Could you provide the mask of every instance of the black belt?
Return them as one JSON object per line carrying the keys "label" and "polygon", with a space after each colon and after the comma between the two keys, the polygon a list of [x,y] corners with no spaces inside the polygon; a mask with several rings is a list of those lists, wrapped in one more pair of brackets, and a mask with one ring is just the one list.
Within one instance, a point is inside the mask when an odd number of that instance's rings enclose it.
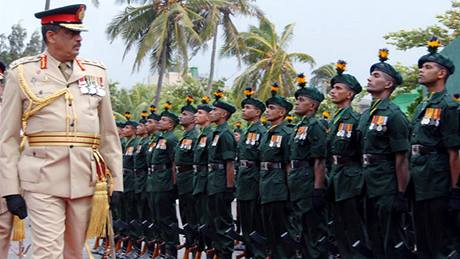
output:
{"label": "black belt", "polygon": [[351,163],[352,161],[351,157],[338,155],[333,155],[332,158],[332,163],[335,165],[343,165]]}
{"label": "black belt", "polygon": [[241,160],[239,163],[239,167],[242,168],[253,168],[258,167],[258,163],[254,161],[245,160]]}
{"label": "black belt", "polygon": [[143,168],[139,169],[133,169],[133,171],[135,174],[144,173],[147,171]]}
{"label": "black belt", "polygon": [[297,169],[302,168],[309,167],[311,166],[309,161],[303,160],[291,160],[290,163],[292,169]]}
{"label": "black belt", "polygon": [[208,166],[208,170],[211,171],[216,170],[220,170],[225,169],[225,168],[224,164],[218,163],[209,163]]}
{"label": "black belt", "polygon": [[202,172],[207,172],[208,168],[208,166],[206,165],[193,165],[193,169],[195,173]]}
{"label": "black belt", "polygon": [[363,160],[363,165],[365,166],[373,164],[384,161],[390,161],[394,160],[394,155],[388,155],[370,154],[363,154],[362,158]]}
{"label": "black belt", "polygon": [[151,172],[159,171],[161,170],[165,170],[170,168],[171,167],[165,164],[158,164],[156,165],[151,165]]}
{"label": "black belt", "polygon": [[418,144],[416,144],[411,146],[411,152],[412,156],[423,155],[439,153],[447,153],[446,150],[441,150],[435,147],[430,147]]}
{"label": "black belt", "polygon": [[176,173],[181,173],[189,171],[193,171],[194,169],[195,168],[191,165],[178,165],[180,166],[176,166]]}
{"label": "black belt", "polygon": [[261,162],[260,165],[261,170],[265,170],[269,171],[267,170],[278,169],[282,169],[283,167],[281,162]]}

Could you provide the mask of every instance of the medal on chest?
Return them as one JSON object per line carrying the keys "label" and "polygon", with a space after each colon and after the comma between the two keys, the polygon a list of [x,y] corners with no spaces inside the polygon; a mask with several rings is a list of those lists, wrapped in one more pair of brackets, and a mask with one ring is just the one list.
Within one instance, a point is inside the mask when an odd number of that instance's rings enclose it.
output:
{"label": "medal on chest", "polygon": [[297,129],[296,134],[294,138],[296,140],[305,140],[307,135],[308,129],[308,127],[304,126],[302,126]]}
{"label": "medal on chest", "polygon": [[219,139],[219,135],[215,135],[212,141],[212,146],[217,146],[218,141]]}
{"label": "medal on chest", "polygon": [[260,138],[260,134],[253,132],[249,132],[247,135],[246,139],[245,144],[250,145],[254,145],[258,142]]}
{"label": "medal on chest", "polygon": [[161,139],[157,142],[156,149],[165,150],[167,149],[166,142],[167,142],[166,139]]}
{"label": "medal on chest", "polygon": [[441,116],[441,109],[439,108],[427,108],[425,111],[425,113],[421,121],[421,124],[424,125],[433,125],[437,127],[439,125]]}
{"label": "medal on chest", "polygon": [[380,132],[383,131],[385,132],[387,129],[387,125],[388,117],[386,116],[382,116],[374,115],[372,119],[371,125],[369,126],[369,130],[375,130]]}
{"label": "medal on chest", "polygon": [[269,147],[275,147],[280,148],[281,146],[282,136],[276,135],[272,135],[269,143]]}
{"label": "medal on chest", "polygon": [[336,136],[344,138],[350,138],[352,134],[353,124],[341,123],[340,123],[337,131]]}
{"label": "medal on chest", "polygon": [[142,148],[142,144],[139,144],[136,149],[136,154],[139,154],[140,153]]}
{"label": "medal on chest", "polygon": [[203,147],[202,148],[206,147],[207,138],[208,137],[204,136],[200,138],[199,143],[199,147]]}
{"label": "medal on chest", "polygon": [[106,95],[106,91],[105,91],[103,83],[103,78],[101,77],[89,76],[84,76],[78,80],[78,85],[80,89],[80,92],[84,95],[96,95],[102,97]]}
{"label": "medal on chest", "polygon": [[190,150],[192,147],[192,140],[190,139],[183,139],[181,142],[180,147],[181,149]]}
{"label": "medal on chest", "polygon": [[129,156],[133,154],[134,149],[135,148],[131,146],[129,147],[128,147],[125,153],[125,155],[128,155]]}
{"label": "medal on chest", "polygon": [[148,151],[151,152],[152,152],[156,145],[156,144],[155,140],[154,142],[150,143]]}

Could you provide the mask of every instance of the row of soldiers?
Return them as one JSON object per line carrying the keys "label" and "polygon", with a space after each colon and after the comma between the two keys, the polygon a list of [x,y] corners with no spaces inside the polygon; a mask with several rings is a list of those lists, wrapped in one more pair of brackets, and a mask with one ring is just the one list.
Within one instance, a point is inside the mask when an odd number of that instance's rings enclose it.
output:
{"label": "row of soldiers", "polygon": [[[338,258],[456,258],[460,256],[460,216],[459,155],[460,137],[458,96],[450,96],[445,89],[446,80],[456,70],[451,60],[436,52],[440,42],[435,37],[428,42],[429,53],[419,59],[419,83],[426,87],[429,95],[418,105],[411,122],[390,99],[391,94],[403,81],[399,72],[387,62],[388,50],[379,50],[379,62],[371,66],[366,90],[374,97],[370,107],[360,115],[351,106],[354,97],[363,90],[355,76],[344,73],[347,62],[339,61],[336,65],[337,75],[331,79],[330,100],[336,105],[337,111],[328,125],[315,116],[325,96],[314,87],[307,87],[303,74],[297,78],[299,88],[295,93],[295,106],[277,94],[280,85],[273,84],[271,97],[264,102],[253,97],[253,88],[246,89],[241,103],[242,117],[247,123],[237,143],[228,121],[237,108],[222,99],[222,91],[217,91],[212,106],[207,96],[197,108],[192,104],[193,98],[188,96],[179,116],[170,111],[171,103],[166,104],[161,114],[155,113],[155,106],[139,122],[131,120],[118,124],[123,145],[124,189],[121,206],[115,209],[115,227],[119,243],[131,244],[131,249],[122,245],[119,250],[129,258],[151,258],[158,255],[162,258],[177,258],[177,248],[185,247],[187,258],[190,251],[198,259],[205,251],[208,258],[232,258],[235,240],[243,242],[246,248],[240,258],[327,258],[332,255]],[[241,236],[235,227],[231,204],[236,197]],[[292,110],[302,120],[291,128],[285,119]],[[173,130],[180,124],[185,130],[178,139]],[[181,228],[176,215],[176,198],[179,202]],[[179,233],[186,237],[185,244],[179,245]],[[269,125],[263,125],[260,120],[263,114]]]}

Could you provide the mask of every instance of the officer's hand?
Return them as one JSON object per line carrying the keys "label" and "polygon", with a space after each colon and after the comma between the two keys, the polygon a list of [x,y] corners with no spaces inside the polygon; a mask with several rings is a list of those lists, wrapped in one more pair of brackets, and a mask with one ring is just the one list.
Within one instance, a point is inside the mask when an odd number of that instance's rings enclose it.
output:
{"label": "officer's hand", "polygon": [[393,209],[396,210],[394,211],[399,213],[408,212],[409,210],[409,204],[408,200],[403,192],[398,192],[393,203]]}
{"label": "officer's hand", "polygon": [[451,193],[451,194],[448,206],[449,210],[454,211],[460,211],[460,189],[453,189]]}
{"label": "officer's hand", "polygon": [[110,198],[110,208],[113,209],[117,207],[121,200],[122,196],[122,192],[120,191],[114,191],[113,190],[112,195]]}
{"label": "officer's hand", "polygon": [[7,205],[8,210],[14,215],[18,216],[21,220],[27,217],[27,207],[25,201],[21,195],[17,194],[14,195],[10,195],[3,197],[6,199]]}
{"label": "officer's hand", "polygon": [[314,209],[317,210],[322,210],[326,205],[326,197],[325,199],[326,194],[326,190],[321,188],[316,188],[313,190],[312,197],[312,204]]}

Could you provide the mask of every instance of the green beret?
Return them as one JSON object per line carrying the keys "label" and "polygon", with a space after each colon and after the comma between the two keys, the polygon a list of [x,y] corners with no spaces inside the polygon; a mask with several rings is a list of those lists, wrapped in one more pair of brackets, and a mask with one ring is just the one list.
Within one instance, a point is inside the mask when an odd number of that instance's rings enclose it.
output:
{"label": "green beret", "polygon": [[332,86],[337,83],[341,83],[345,84],[353,91],[357,94],[361,92],[362,88],[358,81],[353,75],[347,74],[343,74],[343,73],[346,69],[346,62],[342,60],[340,60],[336,63],[336,67],[337,75],[335,76],[331,79],[331,86]]}
{"label": "green beret", "polygon": [[213,104],[214,107],[217,107],[225,110],[231,114],[233,114],[236,110],[236,108],[232,105],[228,103],[221,100],[220,100],[223,96],[223,91],[221,90],[217,90],[215,94],[215,101]]}
{"label": "green beret", "polygon": [[125,123],[121,121],[117,120],[116,123],[116,127],[121,128],[125,127]]}
{"label": "green beret", "polygon": [[401,75],[394,67],[384,61],[388,60],[388,53],[389,53],[387,49],[380,49],[379,52],[379,58],[380,62],[378,63],[373,64],[370,69],[370,74],[374,71],[380,71],[387,74],[392,77],[395,81],[396,82],[396,86],[402,84],[403,80],[402,76]]}
{"label": "green beret", "polygon": [[245,104],[252,105],[259,109],[262,113],[265,112],[266,108],[265,104],[261,101],[257,99],[253,98],[252,99],[253,92],[252,88],[246,88],[244,92],[244,93],[246,96],[246,98],[242,100],[241,105],[241,107],[244,107]]}
{"label": "green beret", "polygon": [[172,106],[171,102],[167,101],[164,106],[164,111],[159,115],[162,117],[167,117],[171,119],[176,124],[180,123],[179,122],[179,117],[177,115],[170,111],[168,110],[173,107]]}
{"label": "green beret", "polygon": [[192,113],[196,113],[197,111],[197,109],[192,105],[193,101],[194,100],[192,96],[190,96],[190,95],[186,97],[186,100],[187,104],[181,108],[181,112],[186,111],[188,111]]}
{"label": "green beret", "polygon": [[131,125],[130,126],[136,127],[140,124],[136,121],[130,120],[128,120],[125,122],[125,126]]}
{"label": "green beret", "polygon": [[203,110],[207,112],[213,111],[211,110],[213,109],[212,105],[209,104],[210,100],[211,99],[207,96],[203,96],[201,100],[201,104],[197,106],[197,110]]}
{"label": "green beret", "polygon": [[305,78],[303,74],[299,74],[297,77],[297,83],[299,87],[299,89],[295,92],[295,96],[296,100],[299,96],[305,96],[310,98],[320,103],[324,100],[324,96],[317,88],[313,87],[305,87],[306,85]]}
{"label": "green beret", "polygon": [[439,53],[437,53],[438,48],[440,45],[440,43],[437,37],[432,37],[428,42],[427,44],[429,53],[421,57],[418,61],[418,67],[421,68],[425,62],[433,62],[438,64],[442,66],[447,69],[450,75],[454,73],[455,71],[455,66],[451,60],[443,55]]}
{"label": "green beret", "polygon": [[292,104],[283,97],[277,95],[278,90],[279,92],[279,86],[277,82],[273,83],[271,92],[273,96],[266,100],[265,104],[268,106],[271,104],[277,105],[282,107],[286,109],[287,113],[288,113],[292,110],[293,106]]}

